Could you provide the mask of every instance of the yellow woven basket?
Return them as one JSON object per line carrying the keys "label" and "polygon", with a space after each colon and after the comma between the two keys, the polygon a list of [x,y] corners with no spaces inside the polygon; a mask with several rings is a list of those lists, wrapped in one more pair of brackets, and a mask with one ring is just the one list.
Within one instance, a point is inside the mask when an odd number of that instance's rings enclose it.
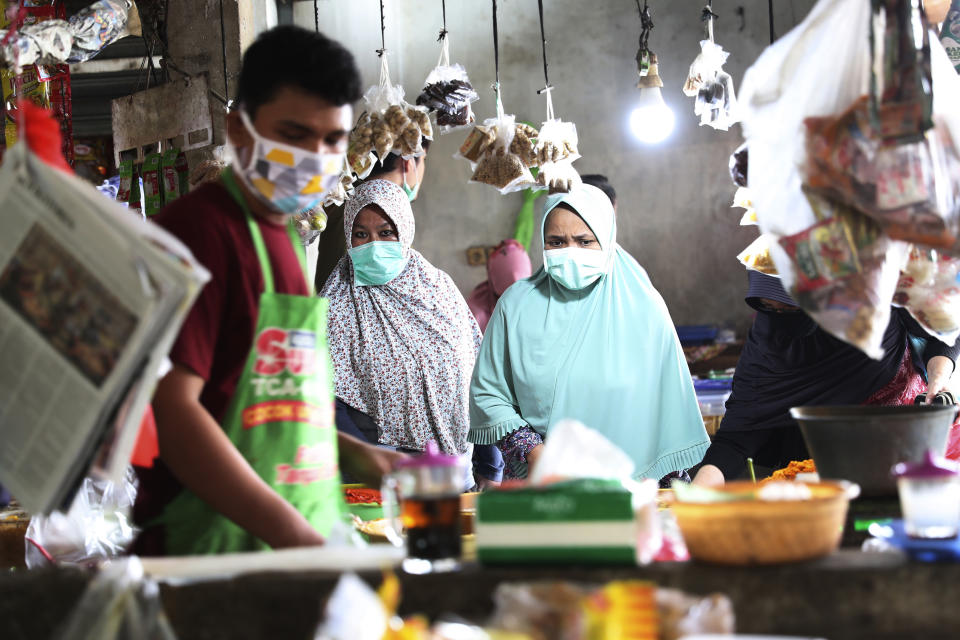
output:
{"label": "yellow woven basket", "polygon": [[[839,546],[849,503],[851,488],[840,483],[809,484],[812,494],[812,499],[797,501],[772,501],[750,500],[707,504],[674,502],[670,507],[675,515],[691,557],[706,562],[729,565],[779,564],[807,560],[830,554]],[[755,486],[748,482],[730,482],[724,490],[743,491]]]}

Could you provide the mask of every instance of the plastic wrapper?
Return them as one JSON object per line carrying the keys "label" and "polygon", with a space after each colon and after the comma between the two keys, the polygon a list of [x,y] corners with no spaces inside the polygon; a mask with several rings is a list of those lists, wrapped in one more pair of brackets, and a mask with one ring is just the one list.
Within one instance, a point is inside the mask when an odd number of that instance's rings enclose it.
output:
{"label": "plastic wrapper", "polygon": [[762,234],[736,257],[748,270],[757,271],[764,274],[778,277],[779,273],[771,255],[771,247],[777,243],[777,238],[771,234]]}
{"label": "plastic wrapper", "polygon": [[[773,233],[780,241],[770,251],[785,286],[801,306],[822,328],[877,358],[882,354],[882,337],[888,323],[890,307],[910,245],[892,238],[914,238],[926,231],[927,217],[917,217],[917,202],[928,213],[931,203],[948,202],[957,189],[958,173],[936,169],[952,166],[953,142],[960,131],[960,114],[957,110],[960,81],[939,41],[929,42],[934,129],[914,138],[900,137],[923,121],[916,108],[884,99],[909,94],[884,78],[874,77],[870,50],[871,4],[855,0],[820,0],[798,26],[767,48],[745,75],[739,102],[749,150],[749,179],[762,233]],[[879,220],[883,229],[871,243],[841,233],[833,220],[852,196],[855,215],[867,220],[866,214],[896,212]],[[946,234],[922,238],[941,246],[951,243],[954,212],[937,204],[934,210]],[[880,173],[891,195],[883,192],[862,177]],[[871,120],[870,98],[873,81],[883,90],[876,96],[875,120]],[[924,54],[911,42],[907,57],[915,61]],[[803,190],[804,178],[810,178],[814,197]],[[854,220],[847,228],[862,229],[867,227]],[[885,203],[871,211],[867,204],[881,202]],[[929,175],[934,177],[934,189],[930,189]]]}
{"label": "plastic wrapper", "polygon": [[901,273],[893,301],[894,305],[906,308],[913,318],[931,335],[948,344],[954,344],[960,333],[960,283],[957,278],[960,273],[960,260],[934,251],[914,247],[906,266]]}
{"label": "plastic wrapper", "polygon": [[436,123],[441,133],[448,133],[470,125],[476,120],[471,104],[480,98],[471,84],[464,68],[460,64],[438,66],[428,75],[421,93],[415,103],[436,113]]}
{"label": "plastic wrapper", "polygon": [[720,593],[704,597],[693,596],[674,589],[661,589],[643,581],[615,581],[602,586],[586,585],[560,581],[544,581],[527,583],[501,583],[493,595],[495,607],[489,626],[503,631],[526,634],[534,640],[591,640],[595,638],[626,638],[657,637],[663,640],[675,640],[691,634],[730,634],[734,632],[735,619],[731,600]]}
{"label": "plastic wrapper", "polygon": [[899,277],[899,272],[908,255],[909,245],[889,239],[873,220],[844,205],[832,202],[808,192],[810,202],[821,220],[802,232],[780,238],[779,243],[789,258],[791,272],[796,279],[789,291],[804,310],[812,310],[813,317],[824,330],[862,350],[876,360],[883,356],[882,341],[890,316],[890,307]]}
{"label": "plastic wrapper", "polygon": [[557,119],[548,119],[542,126],[538,134],[534,153],[539,170],[536,183],[548,189],[550,193],[569,192],[581,183],[580,176],[571,164],[579,158],[577,133],[574,123],[561,121]]}
{"label": "plastic wrapper", "polygon": [[49,566],[52,560],[58,564],[87,565],[118,557],[123,554],[135,537],[138,530],[131,525],[129,518],[137,493],[136,479],[133,471],[129,469],[122,484],[115,484],[106,480],[87,478],[83,481],[67,513],[55,511],[46,516],[34,515],[27,530],[25,556],[27,567],[33,569]]}
{"label": "plastic wrapper", "polygon": [[144,213],[148,216],[153,216],[160,212],[164,202],[163,198],[164,194],[162,186],[162,155],[159,153],[154,153],[146,156],[144,161],[143,170],[143,193]]}
{"label": "plastic wrapper", "polygon": [[[126,27],[132,3],[126,0],[100,0],[77,13],[68,20],[47,20],[22,27],[8,43],[0,48],[0,57],[9,64],[19,67],[40,63],[54,64],[61,63],[79,63],[93,58],[106,46],[127,34]],[[6,31],[0,31],[0,40],[6,35]]]}
{"label": "plastic wrapper", "polygon": [[344,573],[327,602],[325,610],[325,618],[314,636],[315,640],[381,640],[387,634],[389,618],[388,612],[378,594],[354,573]]}
{"label": "plastic wrapper", "polygon": [[724,131],[737,122],[736,111],[736,98],[732,77],[721,68],[730,55],[713,41],[708,39],[701,41],[701,51],[691,65],[683,90],[686,95],[696,98],[695,107],[695,114],[699,116],[701,126],[706,125]]}
{"label": "plastic wrapper", "polygon": [[308,246],[314,242],[326,228],[327,224],[327,216],[321,207],[298,213],[294,218],[294,223],[304,246]]}
{"label": "plastic wrapper", "polygon": [[[474,166],[474,172],[470,181],[493,186],[503,194],[525,189],[537,185],[529,169],[530,163],[535,163],[535,146],[536,130],[524,124],[516,124],[514,115],[502,115],[497,119],[486,120],[484,124],[485,130],[478,127],[472,131],[464,145],[474,139],[476,143],[467,149],[468,154],[460,154],[463,158],[479,157]],[[495,139],[491,142],[483,142],[489,139],[489,133],[474,134],[478,131],[494,131]]]}
{"label": "plastic wrapper", "polygon": [[175,635],[163,610],[159,589],[155,581],[146,578],[139,557],[133,556],[110,564],[103,568],[89,584],[68,618],[52,637],[56,640],[175,640]]}
{"label": "plastic wrapper", "polygon": [[740,222],[740,226],[744,226],[759,225],[758,215],[754,206],[752,194],[748,187],[739,187],[735,193],[732,206],[734,208],[744,208],[745,212],[742,217]]}
{"label": "plastic wrapper", "polygon": [[747,144],[743,142],[734,152],[729,158],[728,165],[731,179],[736,186],[741,187],[747,187],[748,165],[749,156]]}
{"label": "plastic wrapper", "polygon": [[875,127],[867,96],[863,96],[839,117],[806,118],[806,159],[802,174],[805,184],[820,193],[856,208],[880,222],[890,237],[946,250],[954,249],[960,229],[960,185],[953,176],[960,176],[960,159],[949,131],[946,127],[920,134],[922,139],[896,140],[888,141],[884,133],[906,127],[910,131],[916,126],[915,117],[899,105],[881,105],[878,110],[879,128]]}

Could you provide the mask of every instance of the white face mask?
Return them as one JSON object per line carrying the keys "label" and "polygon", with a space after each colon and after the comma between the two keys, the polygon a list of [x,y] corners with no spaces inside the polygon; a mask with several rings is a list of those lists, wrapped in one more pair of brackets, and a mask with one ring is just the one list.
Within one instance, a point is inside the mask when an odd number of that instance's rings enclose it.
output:
{"label": "white face mask", "polygon": [[240,117],[245,127],[254,140],[253,151],[242,154],[230,143],[236,159],[236,173],[250,189],[272,208],[287,214],[293,214],[319,206],[330,191],[337,185],[344,162],[345,153],[315,153],[263,137],[254,128],[247,114],[241,105]]}
{"label": "white face mask", "polygon": [[606,271],[606,253],[602,251],[573,247],[544,251],[544,263],[546,271],[556,281],[568,289],[573,290],[581,290],[598,280]]}

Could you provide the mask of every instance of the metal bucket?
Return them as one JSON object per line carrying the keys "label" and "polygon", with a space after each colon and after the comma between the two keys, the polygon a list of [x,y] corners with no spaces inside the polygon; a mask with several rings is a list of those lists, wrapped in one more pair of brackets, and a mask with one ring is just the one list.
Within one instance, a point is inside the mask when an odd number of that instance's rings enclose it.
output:
{"label": "metal bucket", "polygon": [[797,420],[820,477],[824,479],[845,479],[859,484],[864,496],[896,496],[898,490],[890,469],[898,462],[920,460],[926,450],[930,449],[942,456],[945,452],[949,431],[957,416],[958,406],[812,406],[791,408],[791,416]]}

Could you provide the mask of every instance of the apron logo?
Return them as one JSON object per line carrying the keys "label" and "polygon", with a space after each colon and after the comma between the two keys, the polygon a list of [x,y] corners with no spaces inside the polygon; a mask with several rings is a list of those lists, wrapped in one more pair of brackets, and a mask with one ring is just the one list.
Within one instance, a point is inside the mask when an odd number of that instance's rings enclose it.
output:
{"label": "apron logo", "polygon": [[277,328],[266,328],[260,333],[255,342],[257,357],[253,371],[259,375],[270,376],[278,375],[285,371],[298,376],[309,376],[315,374],[317,337],[315,332],[302,330],[288,330]]}
{"label": "apron logo", "polygon": [[280,400],[264,402],[249,407],[242,412],[242,425],[244,429],[248,429],[269,423],[279,422],[294,423],[303,423],[320,428],[330,426],[331,422],[330,417],[331,411],[329,407],[325,408],[318,407],[301,401],[291,401]]}

